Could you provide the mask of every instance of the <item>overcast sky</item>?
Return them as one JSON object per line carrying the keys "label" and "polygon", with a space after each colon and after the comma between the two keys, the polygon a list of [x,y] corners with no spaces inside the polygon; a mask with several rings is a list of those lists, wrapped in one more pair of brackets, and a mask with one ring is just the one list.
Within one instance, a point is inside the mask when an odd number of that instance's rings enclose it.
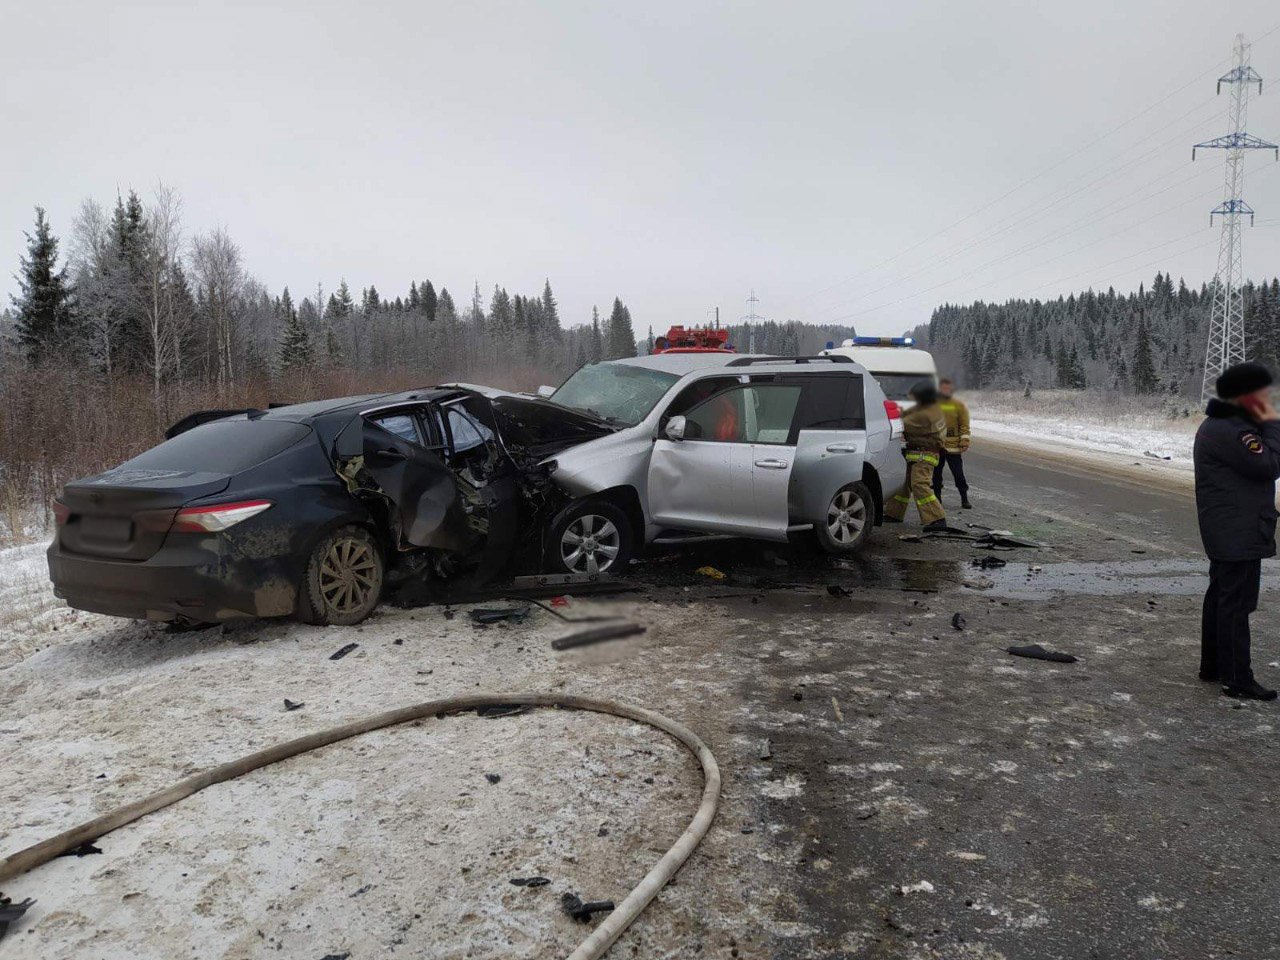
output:
{"label": "overcast sky", "polygon": [[[1191,165],[1191,144],[1226,132],[1226,95],[1213,97],[1237,31],[1257,40],[1252,63],[1274,85],[1250,105],[1250,132],[1280,141],[1280,9],[1273,0],[929,3],[528,2],[64,3],[0,0],[0,289],[7,293],[38,203],[62,236],[83,197],[109,202],[132,186],[147,198],[159,180],[181,191],[188,235],[221,223],[239,243],[250,271],[274,291],[288,284],[296,297],[343,278],[393,297],[425,277],[465,301],[474,282],[534,294],[549,276],[567,323],[579,323],[618,294],[630,305],[639,332],[703,320],[713,306],[736,320],[752,287],[766,318],[856,322],[864,333],[895,332],[925,320],[940,301],[1055,295],[1087,287],[1129,289],[1163,267],[1195,284],[1212,277],[1218,250],[1208,211],[1221,199],[1223,155],[1211,150]],[[1252,156],[1245,197],[1258,211],[1258,225],[1244,236],[1246,274],[1280,273],[1280,167],[1270,154]]]}

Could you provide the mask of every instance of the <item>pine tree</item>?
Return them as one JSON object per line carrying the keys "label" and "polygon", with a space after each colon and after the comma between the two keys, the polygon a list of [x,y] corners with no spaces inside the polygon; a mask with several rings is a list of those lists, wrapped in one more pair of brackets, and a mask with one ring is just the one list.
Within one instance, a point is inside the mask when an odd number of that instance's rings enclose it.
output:
{"label": "pine tree", "polygon": [[281,305],[289,308],[284,313],[285,321],[280,340],[279,367],[281,373],[310,368],[313,363],[314,353],[310,332],[306,324],[302,322],[297,311],[292,310],[288,300],[287,287]]}
{"label": "pine tree", "polygon": [[439,301],[431,281],[426,280],[420,288],[420,299],[421,309],[428,323],[436,321]]}
{"label": "pine tree", "polygon": [[58,240],[52,233],[43,208],[36,207],[35,232],[26,234],[29,252],[20,261],[20,271],[17,278],[21,295],[10,297],[16,312],[16,340],[30,363],[37,364],[50,359],[68,360],[67,352],[76,346],[77,330],[68,287],[66,268],[57,269]]}
{"label": "pine tree", "polygon": [[629,311],[619,298],[615,298],[608,325],[606,348],[608,359],[618,359],[636,356],[636,341]]}
{"label": "pine tree", "polygon": [[597,363],[604,359],[604,345],[598,308],[593,305],[591,329],[589,344],[589,362]]}
{"label": "pine tree", "polygon": [[562,335],[561,323],[558,313],[558,304],[552,292],[548,278],[545,282],[541,300],[541,318],[542,326],[547,336],[555,342],[559,342]]}
{"label": "pine tree", "polygon": [[1145,319],[1140,316],[1137,330],[1132,369],[1132,382],[1134,390],[1140,394],[1149,394],[1155,392],[1158,387],[1160,379],[1156,372],[1152,354],[1150,334]]}

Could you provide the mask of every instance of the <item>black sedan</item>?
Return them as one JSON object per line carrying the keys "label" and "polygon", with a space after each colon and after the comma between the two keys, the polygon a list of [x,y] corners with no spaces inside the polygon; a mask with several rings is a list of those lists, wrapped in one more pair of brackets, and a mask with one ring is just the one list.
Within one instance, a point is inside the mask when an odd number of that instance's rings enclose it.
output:
{"label": "black sedan", "polygon": [[463,387],[439,387],[415,392],[354,397],[249,411],[210,411],[194,414],[172,427],[165,442],[112,470],[67,484],[55,507],[57,534],[47,554],[55,593],[76,608],[129,618],[214,623],[238,618],[294,615],[313,623],[354,624],[372,612],[388,583],[437,579],[480,585],[519,564],[540,562],[542,534],[564,500],[548,479],[544,462],[558,451],[614,430],[605,421],[523,396],[487,394]]}

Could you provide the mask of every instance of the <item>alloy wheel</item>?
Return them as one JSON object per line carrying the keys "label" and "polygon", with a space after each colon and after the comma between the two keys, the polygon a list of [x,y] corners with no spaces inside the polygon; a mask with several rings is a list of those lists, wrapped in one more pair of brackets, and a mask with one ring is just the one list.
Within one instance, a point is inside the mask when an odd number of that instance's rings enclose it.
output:
{"label": "alloy wheel", "polygon": [[827,529],[833,541],[840,544],[851,544],[860,536],[866,524],[867,516],[865,501],[852,490],[844,490],[837,494],[830,505],[827,516]]}
{"label": "alloy wheel", "polygon": [[621,534],[613,522],[599,515],[588,514],[572,520],[562,536],[560,547],[562,560],[566,569],[576,573],[596,574],[608,570],[613,564],[621,549]]}
{"label": "alloy wheel", "polygon": [[339,614],[350,614],[364,607],[379,589],[376,564],[371,544],[353,537],[343,537],[333,541],[320,564],[319,573],[319,591],[326,605]]}

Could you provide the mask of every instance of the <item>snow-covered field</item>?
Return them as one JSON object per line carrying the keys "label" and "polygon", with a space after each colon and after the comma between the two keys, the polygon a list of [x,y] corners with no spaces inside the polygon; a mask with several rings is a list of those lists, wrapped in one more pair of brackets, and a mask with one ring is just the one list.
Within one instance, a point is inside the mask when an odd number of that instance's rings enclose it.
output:
{"label": "snow-covered field", "polygon": [[985,435],[1024,445],[1047,444],[1087,451],[1120,454],[1137,458],[1166,460],[1177,466],[1190,467],[1194,433],[1202,416],[1185,403],[1145,398],[1114,397],[1085,391],[1035,391],[1031,398],[1025,398],[1021,391],[973,391],[960,394],[970,408],[975,443]]}

